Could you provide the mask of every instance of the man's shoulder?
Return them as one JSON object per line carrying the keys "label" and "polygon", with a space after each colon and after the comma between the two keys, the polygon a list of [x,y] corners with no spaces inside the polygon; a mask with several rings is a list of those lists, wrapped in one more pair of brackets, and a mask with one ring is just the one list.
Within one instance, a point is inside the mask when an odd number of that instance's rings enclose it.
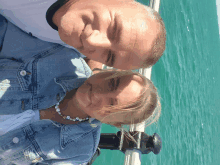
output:
{"label": "man's shoulder", "polygon": [[47,22],[53,29],[58,31],[58,27],[53,23],[52,19],[57,10],[69,1],[67,0],[58,0],[54,2],[48,9],[46,13],[46,18]]}

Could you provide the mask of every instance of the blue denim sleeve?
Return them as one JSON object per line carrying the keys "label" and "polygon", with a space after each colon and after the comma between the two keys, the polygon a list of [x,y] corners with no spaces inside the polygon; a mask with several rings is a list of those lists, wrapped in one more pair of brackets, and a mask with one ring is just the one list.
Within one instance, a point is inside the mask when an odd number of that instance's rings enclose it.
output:
{"label": "blue denim sleeve", "polygon": [[0,52],[3,44],[4,38],[6,31],[8,23],[6,19],[5,20],[5,16],[4,18],[1,14],[0,17]]}

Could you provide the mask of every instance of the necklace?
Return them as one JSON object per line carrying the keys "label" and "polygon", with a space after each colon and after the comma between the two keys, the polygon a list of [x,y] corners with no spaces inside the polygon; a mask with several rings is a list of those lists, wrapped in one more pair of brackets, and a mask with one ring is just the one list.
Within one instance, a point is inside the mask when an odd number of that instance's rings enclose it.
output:
{"label": "necklace", "polygon": [[81,122],[89,120],[89,117],[81,119],[82,118],[77,117],[73,119],[69,116],[63,116],[60,111],[59,104],[58,102],[55,106],[56,112],[58,112],[59,115],[64,119],[70,120],[73,121],[77,121]]}

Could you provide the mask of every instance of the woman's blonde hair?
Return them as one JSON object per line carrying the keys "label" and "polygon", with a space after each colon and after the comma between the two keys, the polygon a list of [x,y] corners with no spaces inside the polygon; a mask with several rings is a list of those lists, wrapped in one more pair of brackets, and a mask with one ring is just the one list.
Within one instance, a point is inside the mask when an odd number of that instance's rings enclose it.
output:
{"label": "woman's blonde hair", "polygon": [[119,105],[111,106],[109,105],[104,107],[100,110],[103,114],[103,112],[108,115],[102,119],[104,120],[107,117],[114,117],[114,115],[123,114],[124,118],[124,121],[120,121],[116,123],[105,123],[108,124],[113,125],[119,128],[120,128],[124,125],[127,125],[140,123],[144,121],[147,121],[146,125],[149,125],[158,120],[159,116],[160,116],[161,108],[159,99],[156,88],[151,81],[139,73],[135,72],[130,71],[132,70],[119,71],[115,69],[107,69],[103,70],[99,69],[95,69],[95,70],[99,70],[101,72],[110,72],[115,71],[115,73],[108,77],[104,79],[108,79],[129,75],[136,75],[140,76],[143,80],[144,84],[143,86],[144,86],[139,97],[132,102],[127,105]]}

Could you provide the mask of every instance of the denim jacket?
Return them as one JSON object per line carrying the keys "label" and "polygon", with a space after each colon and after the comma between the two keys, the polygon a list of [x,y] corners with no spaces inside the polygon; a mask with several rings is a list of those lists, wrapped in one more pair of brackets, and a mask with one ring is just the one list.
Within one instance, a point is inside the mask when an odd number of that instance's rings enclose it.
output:
{"label": "denim jacket", "polygon": [[[87,78],[91,75],[91,70],[85,62],[80,56],[79,52],[65,47],[58,44],[51,43],[40,40],[24,32],[15,26],[0,15],[0,115],[15,114],[23,112],[29,109],[36,110],[47,109],[63,99],[67,91],[77,88],[82,85]],[[32,123],[24,127],[9,132],[4,135],[0,136],[0,165],[10,164],[23,165],[36,164],[39,162],[43,164],[55,164],[53,165],[69,164],[73,165],[84,164],[90,160],[97,148],[99,142],[101,122],[94,119],[93,121],[70,125],[65,125],[49,120],[40,120]]]}

